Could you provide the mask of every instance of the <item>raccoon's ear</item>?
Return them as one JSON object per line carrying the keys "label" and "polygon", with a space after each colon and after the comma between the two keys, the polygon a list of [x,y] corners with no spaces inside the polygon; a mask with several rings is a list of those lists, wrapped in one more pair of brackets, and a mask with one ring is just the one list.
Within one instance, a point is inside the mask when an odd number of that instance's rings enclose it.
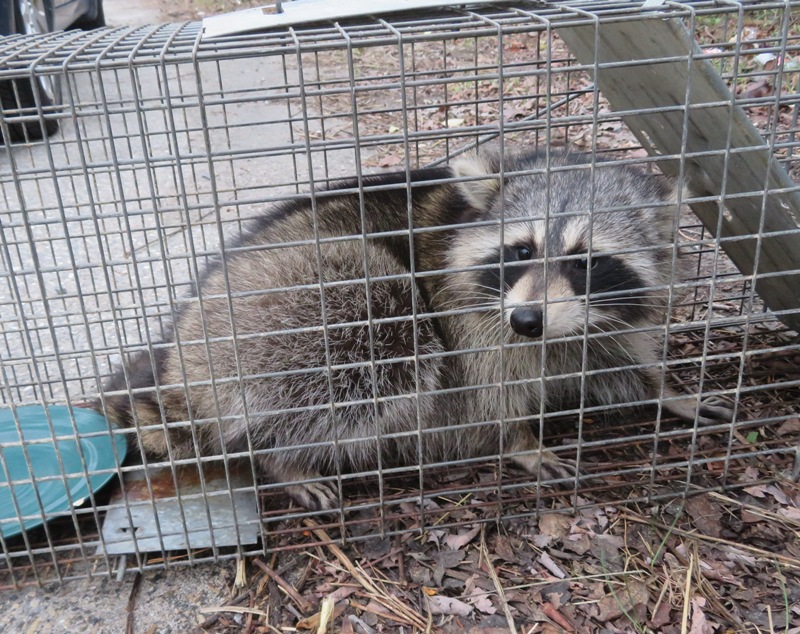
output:
{"label": "raccoon's ear", "polygon": [[487,177],[479,180],[471,180],[458,183],[456,185],[472,207],[481,210],[488,210],[492,200],[499,190],[499,178],[497,174],[499,167],[493,155],[487,154],[481,154],[460,158],[451,164],[451,168],[455,177],[460,178],[478,178],[482,176]]}

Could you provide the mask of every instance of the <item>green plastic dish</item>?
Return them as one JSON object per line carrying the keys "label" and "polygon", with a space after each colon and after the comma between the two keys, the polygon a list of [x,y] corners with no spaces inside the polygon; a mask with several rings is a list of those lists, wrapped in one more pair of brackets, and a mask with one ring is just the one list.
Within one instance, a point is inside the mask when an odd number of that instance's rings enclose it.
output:
{"label": "green plastic dish", "polygon": [[[53,442],[45,408],[41,406],[26,406],[15,408],[33,473],[33,480],[11,409],[0,409],[0,532],[7,538],[42,524],[52,516],[82,503],[89,494],[98,490],[115,476],[115,472],[93,473],[99,470],[114,469],[125,457],[127,446],[124,434],[110,434],[109,427],[116,429],[102,415],[92,410],[72,407],[72,411],[78,435],[76,439],[69,408],[65,406],[52,406],[48,408],[56,437],[67,437]],[[20,523],[14,500],[22,516],[37,515]],[[86,463],[85,470],[79,450],[79,443]],[[64,477],[59,465],[58,455],[62,460]],[[8,476],[17,484],[9,484]],[[58,476],[52,479],[41,480],[49,476]],[[84,473],[89,473],[88,483]],[[41,504],[37,502],[37,491]]]}

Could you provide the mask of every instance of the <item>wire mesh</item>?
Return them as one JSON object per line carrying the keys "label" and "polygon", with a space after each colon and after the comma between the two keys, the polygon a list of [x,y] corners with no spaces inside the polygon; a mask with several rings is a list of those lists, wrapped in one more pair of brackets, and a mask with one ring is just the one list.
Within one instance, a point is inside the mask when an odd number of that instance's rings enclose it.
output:
{"label": "wire mesh", "polygon": [[[568,146],[589,156],[581,177],[599,184],[605,157],[653,175],[671,159],[688,170],[685,138],[680,156],[650,155],[596,85],[598,67],[579,63],[559,36],[559,29],[652,19],[654,9],[627,2],[577,2],[566,4],[502,6],[358,19],[207,40],[198,23],[7,38],[0,43],[0,82],[17,90],[15,103],[2,102],[0,133],[7,142],[0,161],[2,270],[0,274],[0,383],[4,407],[93,405],[108,413],[109,398],[148,395],[163,409],[168,392],[205,389],[217,401],[232,389],[242,394],[241,422],[258,416],[245,382],[299,376],[316,386],[318,374],[332,393],[336,366],[331,351],[338,327],[366,327],[369,354],[349,365],[373,382],[367,399],[309,405],[300,397],[291,413],[326,408],[338,425],[347,425],[347,406],[383,407],[411,401],[415,429],[365,438],[384,448],[402,436],[417,440],[415,459],[394,465],[379,449],[373,464],[350,470],[337,459],[321,481],[333,483],[338,508],[321,514],[290,505],[284,491],[292,473],[266,475],[259,467],[294,449],[340,454],[350,438],[299,436],[295,446],[266,446],[250,436],[233,450],[147,455],[138,429],[190,435],[195,447],[204,428],[236,424],[236,417],[187,415],[114,430],[127,438],[132,457],[112,469],[120,483],[91,494],[88,503],[50,512],[40,505],[29,518],[49,521],[1,540],[3,551],[2,587],[198,562],[310,545],[302,520],[310,516],[348,539],[636,500],[656,500],[753,483],[752,465],[771,478],[791,464],[800,387],[800,342],[758,297],[758,277],[739,271],[725,255],[724,244],[685,207],[673,243],[603,250],[625,259],[657,248],[669,252],[669,283],[651,290],[669,295],[669,316],[627,329],[666,344],[654,367],[661,382],[655,397],[620,416],[613,407],[578,398],[574,406],[552,410],[537,402],[525,416],[453,423],[440,436],[455,444],[476,430],[530,424],[547,448],[566,458],[577,458],[588,476],[547,488],[542,470],[525,473],[510,466],[503,443],[472,458],[423,454],[424,396],[475,391],[477,385],[424,386],[419,374],[425,363],[447,364],[478,349],[422,350],[421,331],[433,320],[452,319],[486,309],[474,306],[429,311],[428,301],[409,291],[407,316],[383,318],[370,298],[383,283],[431,284],[459,270],[451,259],[432,269],[410,257],[406,270],[374,273],[366,245],[372,240],[404,240],[409,253],[429,241],[430,228],[412,227],[415,190],[453,185],[453,174],[440,169],[411,184],[411,170],[444,164],[488,144],[510,158],[515,152]],[[800,175],[798,113],[800,109],[800,31],[797,2],[666,3],[655,10],[686,25],[699,47],[692,60],[708,60],[765,139],[765,148],[796,183]],[[117,557],[100,530],[106,513],[150,505],[163,486],[177,492],[177,521],[156,526],[156,553],[134,546],[129,556]],[[306,250],[318,277],[313,284],[260,286],[228,263],[277,248],[278,244]],[[271,306],[288,292],[318,292],[323,310],[303,326],[266,333],[244,327],[233,315],[249,301]],[[376,327],[411,327],[414,382],[395,395],[377,391]],[[247,369],[241,360],[267,336],[301,339],[304,332],[325,340],[319,368]],[[195,499],[208,510],[216,496],[257,495],[260,517],[217,520],[207,510],[199,525],[210,535],[209,547],[176,551],[166,545],[172,532],[190,541],[187,507]],[[312,233],[255,245],[236,237],[279,204],[314,210]],[[681,394],[721,397],[736,405],[734,422],[703,426],[670,417],[668,385]],[[318,227],[332,186],[352,195],[362,226],[354,235],[328,235]],[[378,235],[369,232],[366,199],[386,195],[407,210],[407,224]],[[325,308],[325,295],[355,283],[364,288],[367,312],[344,319]],[[152,388],[136,386],[135,355],[158,367],[170,358],[184,378]],[[185,364],[193,348],[226,351],[226,368],[197,381]],[[584,309],[581,328],[563,337],[584,351],[577,378],[582,385],[593,376],[586,359],[604,345],[588,333],[589,308]],[[326,280],[322,256],[337,248],[354,254],[358,276]],[[21,102],[19,89],[44,77],[58,85],[62,103]],[[213,524],[223,521],[237,534],[232,545],[216,544]],[[497,345],[502,374],[515,346],[548,346],[540,341]],[[683,194],[683,202],[712,201],[729,222],[722,195]],[[106,384],[120,366],[125,368],[123,394],[107,394]],[[631,209],[624,201],[606,208],[589,201],[591,218]],[[186,314],[198,315],[193,338],[172,326]],[[647,118],[674,108],[690,116],[681,103],[626,113]],[[144,499],[133,499],[129,477],[144,477]],[[245,543],[238,530],[256,524],[260,543]],[[212,490],[206,468],[221,468],[222,490]],[[543,275],[555,277],[561,258],[546,256]],[[501,293],[492,318],[502,322],[508,296]],[[222,270],[220,287],[209,287],[208,266]],[[461,268],[462,273],[492,269],[478,259]],[[193,473],[198,485],[188,493],[180,469]],[[393,182],[369,180],[394,169],[403,175]],[[524,385],[547,373],[547,354]],[[48,122],[57,122],[60,131],[37,142]],[[501,238],[515,229],[512,222],[495,221]],[[541,213],[554,224],[562,210],[548,206]],[[501,266],[499,287],[504,288],[512,267]],[[559,303],[546,286],[545,311]],[[691,266],[684,276],[676,263],[679,253]],[[643,361],[634,356],[624,361],[634,372]],[[500,377],[497,390],[517,389]],[[775,26],[751,30],[754,19]],[[243,481],[233,472],[245,463]]]}

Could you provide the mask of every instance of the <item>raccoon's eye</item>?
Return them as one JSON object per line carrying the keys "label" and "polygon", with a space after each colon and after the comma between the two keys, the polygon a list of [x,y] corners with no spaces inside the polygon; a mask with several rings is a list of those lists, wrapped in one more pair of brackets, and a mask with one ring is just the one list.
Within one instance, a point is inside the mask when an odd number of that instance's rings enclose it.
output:
{"label": "raccoon's eye", "polygon": [[573,261],[575,268],[582,270],[586,270],[589,268],[596,269],[600,262],[600,256],[594,256],[590,262],[589,258],[581,258]]}
{"label": "raccoon's eye", "polygon": [[517,246],[516,249],[516,254],[517,260],[523,261],[524,260],[530,260],[532,256],[532,251],[529,247],[525,246]]}

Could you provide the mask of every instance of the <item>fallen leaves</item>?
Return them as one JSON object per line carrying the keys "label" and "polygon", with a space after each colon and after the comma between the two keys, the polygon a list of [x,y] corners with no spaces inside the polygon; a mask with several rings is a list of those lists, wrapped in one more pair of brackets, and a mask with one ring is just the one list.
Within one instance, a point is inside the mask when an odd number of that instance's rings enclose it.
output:
{"label": "fallen leaves", "polygon": [[620,586],[616,584],[609,584],[608,594],[598,603],[599,612],[597,618],[602,622],[607,622],[625,615],[633,615],[639,606],[646,606],[650,597],[648,587],[644,582],[632,579]]}
{"label": "fallen leaves", "polygon": [[471,614],[474,608],[470,605],[458,599],[437,594],[429,595],[426,591],[425,596],[428,603],[428,608],[433,615],[452,615],[467,616]]}
{"label": "fallen leaves", "polygon": [[686,510],[692,519],[694,524],[703,534],[715,537],[720,537],[721,533],[721,519],[722,515],[719,505],[714,502],[707,494],[701,494],[687,499],[685,505]]}

